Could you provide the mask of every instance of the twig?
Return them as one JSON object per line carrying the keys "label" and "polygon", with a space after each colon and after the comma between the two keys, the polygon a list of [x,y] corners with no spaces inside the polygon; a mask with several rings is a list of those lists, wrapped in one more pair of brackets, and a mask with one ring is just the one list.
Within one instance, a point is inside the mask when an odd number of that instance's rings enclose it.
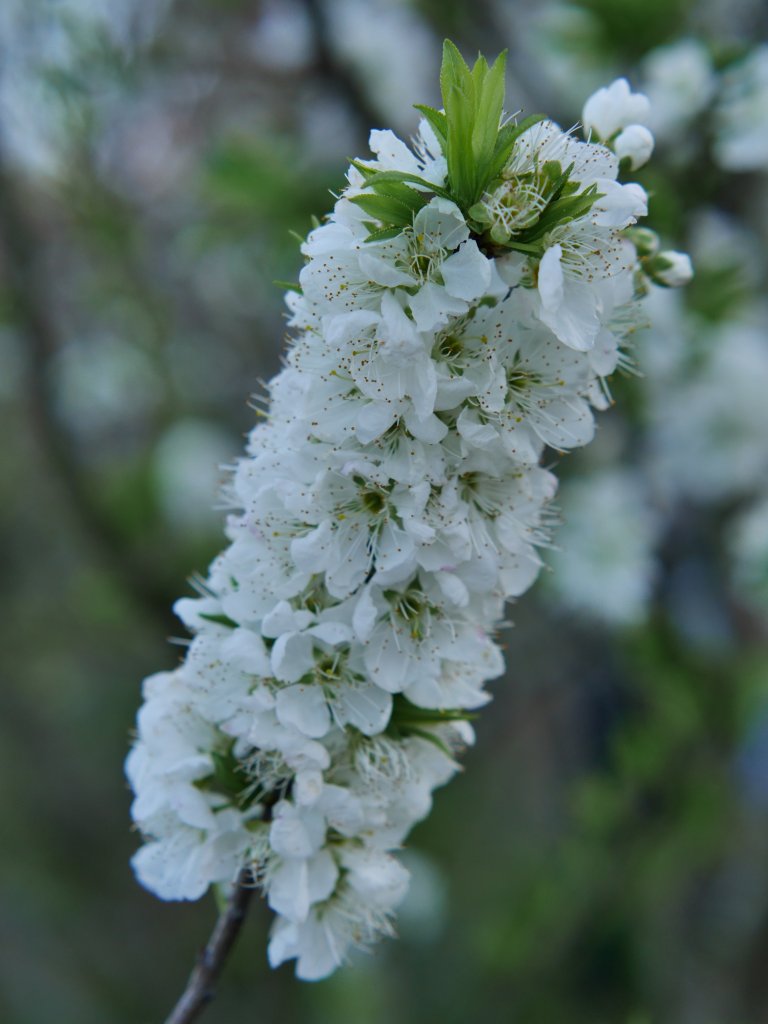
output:
{"label": "twig", "polygon": [[199,955],[197,964],[190,975],[186,988],[171,1013],[166,1019],[165,1024],[188,1024],[196,1019],[215,994],[215,984],[244,921],[248,907],[254,891],[250,871],[245,868],[239,875],[225,909],[218,918],[208,943]]}

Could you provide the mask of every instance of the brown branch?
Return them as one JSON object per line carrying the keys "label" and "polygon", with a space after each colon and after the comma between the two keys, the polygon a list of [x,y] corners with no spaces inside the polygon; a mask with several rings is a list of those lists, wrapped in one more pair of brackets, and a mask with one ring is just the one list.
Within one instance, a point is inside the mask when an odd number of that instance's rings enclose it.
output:
{"label": "brown branch", "polygon": [[243,869],[234,885],[226,907],[217,920],[208,943],[199,955],[197,964],[190,975],[186,988],[171,1013],[166,1019],[165,1024],[188,1024],[196,1019],[215,994],[215,986],[228,955],[237,937],[246,915],[254,890],[249,869]]}
{"label": "brown branch", "polygon": [[33,226],[26,216],[21,196],[17,194],[13,178],[4,165],[2,149],[0,147],[0,259],[16,328],[24,344],[25,366],[25,390],[32,425],[38,435],[39,443],[77,522],[90,545],[96,548],[105,566],[141,608],[167,615],[168,597],[143,565],[126,554],[124,538],[93,496],[91,488],[62,426],[57,419],[49,364],[59,347],[58,333],[51,312],[51,305],[36,256],[37,242]]}

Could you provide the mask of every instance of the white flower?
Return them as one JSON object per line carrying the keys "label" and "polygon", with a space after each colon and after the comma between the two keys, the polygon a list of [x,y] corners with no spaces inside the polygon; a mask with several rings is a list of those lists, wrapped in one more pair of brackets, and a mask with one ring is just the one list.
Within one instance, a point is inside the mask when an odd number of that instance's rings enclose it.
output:
{"label": "white flower", "polygon": [[768,348],[764,320],[756,317],[754,322],[726,322],[721,329],[702,336],[699,328],[703,360],[694,375],[685,364],[652,395],[650,443],[653,476],[665,495],[690,497],[698,501],[710,501],[752,493],[756,480],[764,480],[768,471],[768,449],[764,440],[768,435]]}
{"label": "white flower", "polygon": [[744,171],[763,170],[768,162],[768,44],[758,47],[744,59],[724,73],[722,94],[716,110],[716,130],[715,157],[723,168],[730,171]]}
{"label": "white flower", "polygon": [[566,482],[558,495],[564,523],[557,533],[557,546],[548,559],[555,570],[548,579],[550,588],[564,605],[581,615],[588,615],[615,625],[629,625],[643,621],[646,614],[657,569],[654,550],[659,525],[657,517],[649,505],[642,481],[626,472],[603,470]]}
{"label": "white flower", "polygon": [[232,811],[222,811],[216,817],[216,828],[207,834],[177,822],[169,823],[168,834],[142,847],[132,858],[131,864],[142,884],[162,898],[168,900],[198,900],[212,884],[234,882],[250,844],[250,836],[242,826],[238,815]]}
{"label": "white flower", "polygon": [[650,101],[650,115],[646,122],[659,140],[680,142],[681,132],[710,102],[716,87],[716,80],[707,46],[698,39],[688,38],[653,50],[643,59],[644,89]]}

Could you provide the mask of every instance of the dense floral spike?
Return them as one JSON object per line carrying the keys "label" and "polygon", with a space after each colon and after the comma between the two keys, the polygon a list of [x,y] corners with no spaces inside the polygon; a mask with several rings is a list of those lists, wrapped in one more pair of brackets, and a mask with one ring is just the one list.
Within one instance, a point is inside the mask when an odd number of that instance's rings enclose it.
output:
{"label": "dense floral spike", "polygon": [[148,680],[127,773],[135,791],[134,818],[148,840],[133,860],[141,882],[164,899],[197,899],[212,884],[229,882],[248,865],[276,915],[268,950],[273,966],[295,957],[299,977],[316,980],[335,970],[350,947],[390,933],[393,913],[409,877],[392,853],[430,808],[433,791],[457,771],[456,756],[473,739],[467,713],[488,701],[485,683],[503,673],[503,659],[493,637],[506,601],[528,590],[541,568],[540,548],[548,542],[555,477],[539,465],[545,447],[564,452],[592,440],[594,410],[607,406],[604,379],[616,369],[649,282],[643,264],[654,255],[637,247],[628,230],[647,209],[642,187],[617,182],[621,155],[633,167],[651,152],[645,129],[626,139],[648,104],[621,80],[588,101],[585,121],[601,142],[581,141],[548,119],[503,122],[503,57],[490,68],[481,58],[471,71],[448,43],[441,78],[446,112],[427,110],[412,150],[387,130],[371,132],[372,159],[356,162],[331,215],[306,239],[299,291],[288,294],[293,334],[284,369],[271,381],[269,415],[255,430],[231,480],[230,546],[216,559],[198,598],[180,600],[175,609],[194,635],[183,665]]}

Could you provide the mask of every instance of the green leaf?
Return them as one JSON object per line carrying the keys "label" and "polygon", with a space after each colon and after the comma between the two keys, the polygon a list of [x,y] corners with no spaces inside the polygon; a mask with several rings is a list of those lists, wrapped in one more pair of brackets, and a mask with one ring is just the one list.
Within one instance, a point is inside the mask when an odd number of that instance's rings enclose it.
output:
{"label": "green leaf", "polygon": [[544,115],[537,114],[529,116],[519,123],[509,122],[499,129],[494,152],[489,171],[489,180],[499,177],[511,154],[517,139],[529,128],[545,119]]}
{"label": "green leaf", "polygon": [[464,207],[474,201],[475,195],[476,169],[472,147],[472,135],[475,118],[475,86],[472,74],[454,44],[446,39],[443,49],[443,60],[440,76],[440,82],[447,123],[447,152],[448,176],[450,189],[460,206]]}
{"label": "green leaf", "polygon": [[364,163],[358,160],[352,159],[350,165],[360,172],[367,180],[377,173],[375,169],[365,165]]}
{"label": "green leaf", "polygon": [[474,88],[474,92],[476,107],[479,106],[479,99],[481,95],[484,82],[489,69],[488,63],[484,55],[480,54],[471,70],[471,75]]}
{"label": "green leaf", "polygon": [[432,128],[443,151],[445,154],[447,143],[447,119],[444,113],[426,105],[415,104],[414,108],[421,112]]}
{"label": "green leaf", "polygon": [[383,225],[404,227],[412,224],[413,210],[399,201],[391,197],[372,194],[364,194],[350,197],[350,201],[361,208],[367,214]]}
{"label": "green leaf", "polygon": [[450,194],[447,190],[412,173],[396,171],[385,171],[378,172],[370,177],[366,183],[369,186],[374,187],[381,182],[387,182],[391,181],[402,182],[409,182],[420,185],[427,189],[432,193],[441,197],[451,199]]}
{"label": "green leaf", "polygon": [[428,202],[428,197],[425,193],[417,191],[401,181],[388,180],[382,181],[372,182],[368,183],[375,193],[398,201],[415,213]]}
{"label": "green leaf", "polygon": [[383,241],[398,237],[402,232],[402,228],[398,227],[391,227],[389,228],[383,228],[372,230],[364,240],[366,243],[370,242]]}
{"label": "green leaf", "polygon": [[[486,70],[481,79],[476,79],[473,71],[476,89],[475,99],[476,103],[475,118],[472,135],[472,146],[473,154],[480,178],[478,186],[484,188],[491,168],[503,109],[506,60],[506,50],[496,60],[489,70],[483,58]],[[479,58],[475,70],[481,64]]]}

